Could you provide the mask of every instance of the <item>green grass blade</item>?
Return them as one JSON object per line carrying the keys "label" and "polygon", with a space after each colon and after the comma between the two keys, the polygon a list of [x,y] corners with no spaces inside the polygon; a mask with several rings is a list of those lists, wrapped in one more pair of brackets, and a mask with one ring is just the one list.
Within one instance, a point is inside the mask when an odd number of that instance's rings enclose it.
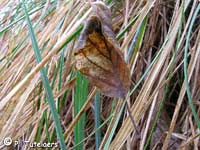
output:
{"label": "green grass blade", "polygon": [[35,138],[35,142],[40,142],[42,133],[43,127],[45,120],[44,114],[43,112],[42,118],[40,120],[39,124]]}
{"label": "green grass blade", "polygon": [[111,114],[98,128],[94,128],[96,129],[91,133],[89,135],[76,145],[70,148],[70,150],[74,150],[75,148],[76,147],[81,144],[94,134],[97,132],[105,125],[110,121],[113,116],[113,114]]}
{"label": "green grass blade", "polygon": [[[7,26],[0,30],[0,35],[1,37],[4,32],[5,32],[14,25],[20,21],[24,19],[25,19],[26,16],[22,16],[18,18],[18,19]],[[37,8],[33,10],[31,10],[28,14],[29,16],[34,13],[38,11],[44,7],[45,6],[41,6]]]}
{"label": "green grass blade", "polygon": [[120,110],[116,118],[115,124],[114,125],[111,131],[106,143],[103,149],[106,150],[108,150],[113,137],[115,133],[115,131],[117,127],[119,121],[122,114],[123,110],[125,106],[125,101],[124,101]]}
{"label": "green grass blade", "polygon": [[[62,130],[58,115],[55,105],[53,96],[51,88],[47,77],[46,72],[44,68],[43,67],[40,71],[42,79],[43,84],[46,91],[48,104],[49,104],[51,113],[53,118],[57,134],[60,143],[60,147],[62,150],[66,150],[66,146],[64,140],[63,133],[62,135]],[[29,16],[27,10],[26,6],[23,0],[23,5],[26,16],[29,32],[31,38],[32,44],[34,51],[36,59],[38,63],[42,61],[41,55],[39,51],[39,49],[34,32]]]}
{"label": "green grass blade", "polygon": [[[76,75],[76,83],[74,95],[74,110],[75,116],[76,116],[84,104],[87,99],[88,92],[88,88],[89,82],[84,75],[83,75],[79,72],[77,72]],[[82,141],[85,137],[84,131],[85,127],[86,119],[86,113],[83,113],[79,120],[75,126],[74,131],[75,135],[75,145],[76,145]],[[75,148],[77,150],[81,150],[85,149],[82,147],[84,146],[83,143],[79,145]]]}
{"label": "green grass blade", "polygon": [[[101,110],[100,112],[101,105],[100,98],[100,92],[97,92],[94,99],[94,105],[95,119],[95,129],[98,129],[101,123],[101,116],[100,118],[101,112],[100,114]],[[101,142],[101,134],[100,130],[99,130],[95,132],[95,140],[96,150],[98,150],[99,147]]]}
{"label": "green grass blade", "polygon": [[193,116],[198,127],[200,130],[200,122],[198,116],[196,112],[195,107],[193,103],[192,96],[190,90],[188,79],[187,64],[188,66],[188,50],[190,38],[191,33],[192,29],[193,26],[196,18],[200,9],[200,4],[199,4],[196,10],[195,11],[195,12],[191,21],[191,24],[190,24],[188,33],[186,39],[186,43],[184,51],[184,74],[186,90],[189,102],[189,103]]}
{"label": "green grass blade", "polygon": [[128,24],[116,37],[117,40],[120,40],[123,36],[128,30],[135,22],[138,18],[139,14],[133,18]]}
{"label": "green grass blade", "polygon": [[135,56],[137,53],[142,44],[143,39],[145,31],[147,24],[148,17],[146,16],[139,26],[138,27],[138,28],[132,40],[130,47],[129,47],[127,56],[125,57],[125,61],[127,62],[129,61],[131,56],[135,57]]}

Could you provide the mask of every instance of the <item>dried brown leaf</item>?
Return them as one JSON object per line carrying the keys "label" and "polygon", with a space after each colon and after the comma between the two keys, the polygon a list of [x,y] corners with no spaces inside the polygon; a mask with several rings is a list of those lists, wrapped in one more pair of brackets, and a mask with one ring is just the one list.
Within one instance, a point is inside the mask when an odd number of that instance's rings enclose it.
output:
{"label": "dried brown leaf", "polygon": [[77,48],[75,52],[75,61],[76,61],[75,65],[76,69],[88,77],[91,83],[95,86],[99,88],[102,92],[104,94],[111,97],[119,97],[124,98],[128,91],[130,86],[130,72],[123,58],[123,56],[120,50],[113,31],[110,18],[111,18],[111,14],[109,9],[105,5],[101,3],[92,3],[92,5],[94,12],[85,23],[85,26],[79,38]]}

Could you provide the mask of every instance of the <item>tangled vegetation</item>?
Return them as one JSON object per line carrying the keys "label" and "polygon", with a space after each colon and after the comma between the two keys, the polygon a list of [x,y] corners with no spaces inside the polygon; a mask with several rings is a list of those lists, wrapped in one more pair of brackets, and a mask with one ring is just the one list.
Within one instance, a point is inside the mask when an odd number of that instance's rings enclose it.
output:
{"label": "tangled vegetation", "polygon": [[[0,121],[0,129],[1,149],[31,149],[31,143],[40,143],[51,149],[91,150],[96,149],[112,150],[125,149],[129,150],[168,149],[198,150],[200,146],[200,41],[200,2],[196,0],[178,0],[174,1],[156,0],[105,0],[97,3],[104,3],[111,11],[111,22],[116,41],[130,71],[131,81],[123,79],[125,86],[130,84],[130,89],[125,98],[113,98],[105,95],[99,87],[95,87],[91,81],[74,67],[76,63],[74,53],[77,46],[79,36],[84,29],[85,22],[94,12],[93,1],[71,0],[59,1],[55,0],[15,1],[4,0],[0,2]],[[135,133],[135,129],[125,106],[125,102],[127,102],[140,135],[140,139]],[[4,139],[9,137],[16,142],[11,143],[6,146]],[[114,84],[122,81],[114,80]],[[104,12],[103,7],[99,12]],[[109,81],[113,78],[109,76]]]}

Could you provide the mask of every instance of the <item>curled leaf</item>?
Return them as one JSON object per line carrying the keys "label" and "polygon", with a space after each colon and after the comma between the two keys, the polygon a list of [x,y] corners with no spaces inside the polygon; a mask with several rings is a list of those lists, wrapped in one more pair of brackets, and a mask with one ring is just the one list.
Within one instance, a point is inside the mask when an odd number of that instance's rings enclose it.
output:
{"label": "curled leaf", "polygon": [[88,77],[91,83],[102,91],[102,93],[108,96],[113,97],[124,98],[128,91],[130,86],[130,72],[124,60],[118,44],[115,38],[110,18],[111,18],[111,14],[108,7],[102,3],[92,3],[92,5],[94,12],[88,19],[85,24],[84,28],[80,36],[75,53],[75,68]]}

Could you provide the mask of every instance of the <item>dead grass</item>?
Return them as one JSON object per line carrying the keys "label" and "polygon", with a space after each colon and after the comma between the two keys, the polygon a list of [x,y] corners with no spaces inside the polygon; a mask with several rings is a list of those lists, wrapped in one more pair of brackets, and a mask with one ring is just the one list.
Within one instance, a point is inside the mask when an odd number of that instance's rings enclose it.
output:
{"label": "dead grass", "polygon": [[[126,32],[118,39],[122,50],[126,58],[130,57],[128,64],[131,70],[132,80],[132,84],[131,91],[126,100],[130,103],[133,116],[141,132],[141,139],[137,140],[134,135],[134,129],[130,120],[124,109],[117,123],[117,119],[119,112],[123,105],[123,100],[114,100],[115,106],[111,112],[112,103],[112,99],[101,95],[101,118],[103,123],[114,111],[111,123],[107,123],[101,128],[102,140],[100,149],[107,148],[111,150],[124,149],[170,149],[174,150],[179,148],[185,150],[191,149],[198,150],[200,145],[199,129],[194,119],[189,105],[187,96],[183,70],[184,50],[186,43],[186,38],[194,12],[197,8],[199,1],[185,1],[183,10],[183,2],[178,0],[176,1],[164,1],[160,0],[144,1],[136,1],[127,0],[123,1],[111,1],[110,5],[113,15],[112,22],[117,36],[126,28]],[[73,113],[73,103],[75,80],[72,76],[74,71],[73,66],[73,50],[78,36],[71,37],[85,20],[92,11],[89,3],[81,0],[55,3],[48,1],[42,2],[30,3],[29,10],[36,11],[30,15],[31,19],[43,59],[39,64],[36,63],[25,19],[19,20],[25,14],[20,3],[6,1],[0,2],[0,117],[0,140],[10,136],[14,140],[21,140],[21,149],[30,149],[22,141],[23,138],[32,142],[36,139],[38,130],[41,126],[40,141],[48,141],[47,130],[51,135],[54,131],[54,125],[51,117],[39,71],[43,67],[48,68],[47,73],[57,105],[60,101],[64,105],[58,105],[61,123],[64,130],[66,144],[69,148],[74,146],[74,126],[79,119],[80,115],[74,117]],[[198,15],[194,24],[190,38],[188,53],[188,78],[193,102],[195,106],[198,117],[200,116],[200,35],[200,16]],[[85,138],[84,145],[85,149],[95,149],[95,139],[94,135],[88,137],[94,129],[94,108],[92,102],[96,90],[91,87],[90,93],[86,102],[80,113],[86,112]],[[68,39],[69,43],[65,45],[63,71],[61,75],[54,75],[58,68],[60,68],[59,64],[62,53],[61,49]],[[139,38],[145,18],[148,19],[144,29],[144,34],[141,39]],[[49,123],[40,123],[45,112]],[[148,139],[151,135],[152,137],[148,146],[146,146]],[[155,119],[158,114],[160,114],[156,123],[154,123]],[[138,47],[134,48],[137,43],[140,43]],[[60,81],[62,85],[60,90],[59,87]],[[129,53],[132,47],[133,52]],[[135,43],[131,46],[135,38]],[[112,139],[109,144],[109,138]],[[55,138],[53,141],[58,142]],[[112,137],[112,129],[114,133]],[[136,16],[138,17],[133,21]]]}

